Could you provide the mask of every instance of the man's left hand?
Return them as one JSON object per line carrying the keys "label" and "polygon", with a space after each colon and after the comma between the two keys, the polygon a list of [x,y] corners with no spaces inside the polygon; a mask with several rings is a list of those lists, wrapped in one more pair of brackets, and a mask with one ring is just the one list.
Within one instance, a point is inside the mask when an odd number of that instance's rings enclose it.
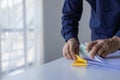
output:
{"label": "man's left hand", "polygon": [[105,57],[109,54],[114,52],[118,50],[119,48],[120,50],[120,37],[115,36],[113,37],[108,39],[100,40],[93,41],[89,43],[88,42],[87,49],[88,53],[90,51],[92,52],[90,54],[92,59],[93,59],[95,55],[99,55],[99,56],[104,58]]}

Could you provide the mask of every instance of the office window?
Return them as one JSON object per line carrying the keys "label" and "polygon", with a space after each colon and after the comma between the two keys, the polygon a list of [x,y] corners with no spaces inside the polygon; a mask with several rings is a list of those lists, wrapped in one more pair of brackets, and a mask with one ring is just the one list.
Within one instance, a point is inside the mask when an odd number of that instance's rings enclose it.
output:
{"label": "office window", "polygon": [[3,77],[6,76],[8,76],[15,75],[24,71],[34,64],[35,60],[34,58],[35,56],[35,34],[34,17],[34,9],[33,0],[0,0],[0,56],[0,70],[3,72],[1,73]]}

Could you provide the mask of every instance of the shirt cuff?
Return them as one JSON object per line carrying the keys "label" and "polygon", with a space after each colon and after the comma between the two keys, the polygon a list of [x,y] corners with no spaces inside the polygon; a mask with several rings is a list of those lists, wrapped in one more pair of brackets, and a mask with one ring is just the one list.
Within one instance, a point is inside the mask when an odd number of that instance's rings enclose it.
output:
{"label": "shirt cuff", "polygon": [[65,37],[65,41],[66,43],[69,39],[74,38],[78,39],[78,36],[71,33],[70,33],[66,35]]}

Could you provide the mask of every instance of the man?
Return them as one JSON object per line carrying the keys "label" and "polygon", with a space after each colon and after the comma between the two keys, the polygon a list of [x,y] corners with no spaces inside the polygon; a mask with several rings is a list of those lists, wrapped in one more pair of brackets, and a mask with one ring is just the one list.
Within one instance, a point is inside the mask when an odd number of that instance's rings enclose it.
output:
{"label": "man", "polygon": [[[91,39],[92,41],[88,43],[87,49],[88,53],[91,49],[91,58],[93,59],[95,55],[99,55],[99,56],[104,58],[105,57],[109,54],[116,51],[116,50],[120,49],[120,0],[87,0],[91,7],[91,16],[90,23],[91,35]],[[81,17],[83,8],[83,0],[65,0],[65,2],[63,8],[62,26],[62,28],[61,32],[66,42],[63,48],[63,56],[67,58],[67,59],[74,60],[76,59],[75,55],[79,53],[79,43],[80,45],[78,38],[78,23]]]}

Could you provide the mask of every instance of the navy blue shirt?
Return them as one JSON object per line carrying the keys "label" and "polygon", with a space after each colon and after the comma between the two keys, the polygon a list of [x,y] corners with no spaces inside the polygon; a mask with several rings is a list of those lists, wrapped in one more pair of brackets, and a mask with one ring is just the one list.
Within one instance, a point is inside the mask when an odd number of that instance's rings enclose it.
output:
{"label": "navy blue shirt", "polygon": [[[114,36],[116,36],[120,37],[120,0],[87,0],[91,7],[91,13],[90,24],[91,34],[91,38],[92,40],[103,39],[110,38]],[[65,1],[62,12],[63,13],[62,20],[62,28],[61,32],[65,40],[66,41],[70,39],[71,38],[78,38],[78,30],[79,20],[80,20],[83,8],[83,0],[65,0]]]}

